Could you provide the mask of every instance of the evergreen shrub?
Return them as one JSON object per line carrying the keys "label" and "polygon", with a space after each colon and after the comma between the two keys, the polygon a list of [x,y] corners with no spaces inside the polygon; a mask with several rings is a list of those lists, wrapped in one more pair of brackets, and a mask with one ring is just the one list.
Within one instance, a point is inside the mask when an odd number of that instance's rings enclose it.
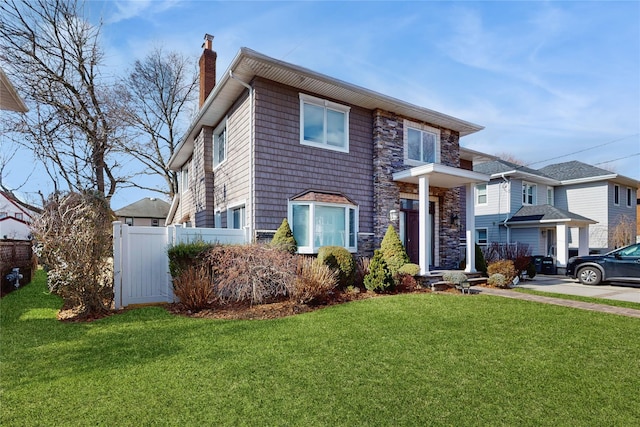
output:
{"label": "evergreen shrub", "polygon": [[297,243],[290,227],[287,219],[285,217],[273,237],[270,244],[291,254],[295,254],[297,251]]}
{"label": "evergreen shrub", "polygon": [[354,257],[346,248],[339,246],[324,246],[319,249],[317,258],[319,262],[328,265],[333,270],[338,272],[338,283],[340,287],[345,288],[354,284],[356,276],[356,263]]}
{"label": "evergreen shrub", "polygon": [[405,264],[410,262],[408,255],[395,229],[391,224],[389,226],[381,243],[380,250],[389,269],[392,275],[392,276],[398,273],[399,269]]}
{"label": "evergreen shrub", "polygon": [[367,290],[377,292],[383,292],[392,289],[394,285],[393,277],[380,250],[375,250],[369,266],[369,273],[364,279],[364,284]]}

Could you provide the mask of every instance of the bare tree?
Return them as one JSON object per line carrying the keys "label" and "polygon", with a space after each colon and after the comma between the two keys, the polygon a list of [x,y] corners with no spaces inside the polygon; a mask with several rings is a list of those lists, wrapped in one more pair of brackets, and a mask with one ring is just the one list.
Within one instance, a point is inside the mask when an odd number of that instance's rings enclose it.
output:
{"label": "bare tree", "polygon": [[617,222],[610,232],[610,244],[614,247],[622,247],[634,243],[636,239],[636,223],[630,216],[623,214],[617,218]]}
{"label": "bare tree", "polygon": [[177,173],[167,170],[167,162],[173,154],[182,134],[186,117],[195,100],[198,78],[192,59],[175,52],[165,52],[157,46],[144,59],[135,61],[131,72],[123,81],[119,89],[128,107],[124,116],[126,121],[138,131],[134,142],[128,142],[122,150],[132,155],[145,166],[145,174],[162,176],[167,184],[165,190],[151,189],[155,191],[160,191],[172,198],[178,191]]}
{"label": "bare tree", "polygon": [[114,155],[117,140],[123,136],[125,123],[121,120],[120,103],[113,102],[113,94],[99,72],[103,55],[99,45],[100,25],[94,26],[81,17],[82,5],[78,0],[29,0],[23,1],[7,0],[0,3],[0,60],[25,91],[25,98],[37,106],[13,124],[18,136],[15,140],[31,150],[43,164],[58,192],[67,189],[75,191],[94,190],[110,199],[119,184],[127,180],[116,176],[118,165]]}

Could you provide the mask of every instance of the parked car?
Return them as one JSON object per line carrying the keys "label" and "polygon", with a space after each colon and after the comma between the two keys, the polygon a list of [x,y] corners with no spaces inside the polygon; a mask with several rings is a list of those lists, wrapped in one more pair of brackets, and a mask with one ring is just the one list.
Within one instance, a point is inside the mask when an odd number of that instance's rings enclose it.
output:
{"label": "parked car", "polygon": [[566,275],[579,280],[582,284],[589,285],[597,285],[605,281],[615,281],[636,282],[640,283],[640,243],[636,243],[610,252],[603,255],[595,255],[571,257],[568,261],[566,271]]}

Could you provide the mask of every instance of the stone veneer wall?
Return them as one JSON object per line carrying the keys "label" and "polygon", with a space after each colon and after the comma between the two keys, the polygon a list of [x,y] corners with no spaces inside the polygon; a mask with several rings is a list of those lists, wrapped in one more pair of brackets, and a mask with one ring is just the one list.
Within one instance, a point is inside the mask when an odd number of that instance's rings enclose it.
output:
{"label": "stone veneer wall", "polygon": [[[395,226],[397,232],[399,226],[397,222],[392,224],[389,218],[390,210],[400,210],[400,193],[418,194],[417,185],[405,183],[397,183],[393,181],[392,174],[411,167],[404,164],[403,126],[404,118],[383,110],[375,110],[373,116],[373,133],[374,151],[373,155],[374,203],[374,235],[372,243],[374,248],[379,248],[389,223]],[[461,221],[460,202],[460,188],[448,189],[430,186],[430,196],[438,197],[439,218],[440,242],[440,267],[448,269],[457,269],[460,261],[459,248],[460,241],[458,227]],[[448,166],[460,167],[459,150],[459,133],[446,129],[441,129],[441,163]],[[458,216],[458,225],[450,223],[452,215]]]}
{"label": "stone veneer wall", "polygon": [[195,211],[195,223],[196,227],[214,227],[214,220],[213,213],[214,203],[213,193],[214,189],[213,182],[213,152],[212,154],[213,146],[212,142],[213,134],[213,129],[209,127],[203,127],[201,131],[195,139],[194,143],[193,158],[190,172],[190,185],[194,199]]}

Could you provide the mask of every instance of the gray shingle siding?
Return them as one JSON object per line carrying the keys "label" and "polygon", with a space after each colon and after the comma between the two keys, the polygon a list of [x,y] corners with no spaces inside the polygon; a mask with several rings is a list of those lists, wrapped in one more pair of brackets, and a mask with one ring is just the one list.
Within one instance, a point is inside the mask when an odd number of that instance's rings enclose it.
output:
{"label": "gray shingle siding", "polygon": [[290,198],[306,190],[312,189],[344,194],[359,206],[359,232],[364,233],[372,232],[373,181],[372,176],[372,112],[352,105],[349,115],[349,153],[344,153],[300,144],[300,108],[299,91],[264,79],[256,79],[254,83],[256,97],[255,102],[255,169],[256,229],[275,230],[287,215],[287,203]]}

